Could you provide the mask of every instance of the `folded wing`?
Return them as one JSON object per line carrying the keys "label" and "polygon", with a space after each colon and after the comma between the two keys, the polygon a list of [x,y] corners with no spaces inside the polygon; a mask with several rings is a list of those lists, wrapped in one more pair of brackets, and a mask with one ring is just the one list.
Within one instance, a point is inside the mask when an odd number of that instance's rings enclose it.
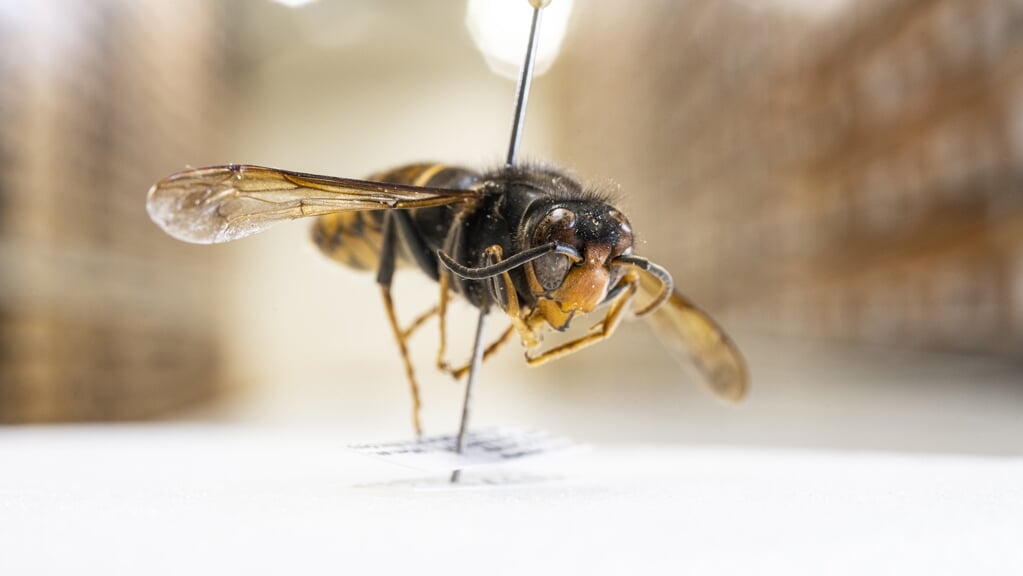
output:
{"label": "folded wing", "polygon": [[[733,341],[709,316],[697,308],[676,290],[664,304],[646,317],[666,347],[685,369],[696,372],[696,376],[708,386],[719,397],[733,401],[741,401],[746,394],[749,386],[749,376],[745,361]],[[659,291],[660,283],[642,274],[641,291],[652,298]]]}
{"label": "folded wing", "polygon": [[148,191],[147,210],[152,220],[171,236],[183,241],[204,244],[228,242],[261,232],[282,221],[346,211],[418,208],[458,203],[477,196],[477,191],[431,188],[322,176],[248,165],[227,165],[188,170],[174,174],[160,181]]}

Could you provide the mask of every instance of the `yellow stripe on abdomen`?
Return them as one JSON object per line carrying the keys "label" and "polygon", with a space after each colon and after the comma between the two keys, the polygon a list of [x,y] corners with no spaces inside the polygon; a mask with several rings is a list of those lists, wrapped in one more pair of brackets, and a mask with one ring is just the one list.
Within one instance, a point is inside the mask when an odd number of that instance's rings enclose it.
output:
{"label": "yellow stripe on abdomen", "polygon": [[382,238],[381,222],[382,212],[342,212],[319,217],[313,226],[313,240],[323,253],[337,262],[358,270],[373,271],[377,269]]}
{"label": "yellow stripe on abdomen", "polygon": [[[379,264],[379,254],[382,242],[382,227],[384,211],[340,212],[319,217],[313,227],[313,240],[323,253],[337,262],[358,270],[376,271]],[[475,173],[464,169],[438,163],[422,163],[408,165],[370,176],[370,180],[382,182],[420,186],[459,187],[464,185],[475,177]],[[397,265],[401,268],[406,263],[399,250]]]}

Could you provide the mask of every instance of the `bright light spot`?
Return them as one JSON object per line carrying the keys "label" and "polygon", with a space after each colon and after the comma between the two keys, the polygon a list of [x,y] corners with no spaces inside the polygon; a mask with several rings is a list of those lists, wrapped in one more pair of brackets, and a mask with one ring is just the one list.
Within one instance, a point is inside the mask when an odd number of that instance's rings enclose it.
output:
{"label": "bright light spot", "polygon": [[[516,79],[525,56],[533,8],[527,0],[468,0],[466,24],[477,47],[483,54],[489,66],[498,74]],[[538,76],[546,71],[557,57],[567,26],[573,0],[555,0],[543,10],[538,50],[536,56],[534,76]]]}
{"label": "bright light spot", "polygon": [[274,2],[288,7],[295,8],[300,7],[314,2],[317,0],[273,0]]}

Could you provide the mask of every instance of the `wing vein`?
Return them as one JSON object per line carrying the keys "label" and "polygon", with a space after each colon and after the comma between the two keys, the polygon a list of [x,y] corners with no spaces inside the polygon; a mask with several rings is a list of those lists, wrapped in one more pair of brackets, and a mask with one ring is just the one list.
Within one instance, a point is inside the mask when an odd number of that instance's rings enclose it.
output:
{"label": "wing vein", "polygon": [[181,240],[197,243],[220,243],[242,238],[262,231],[282,221],[348,211],[384,210],[428,207],[462,203],[478,196],[479,191],[422,187],[315,175],[247,165],[225,165],[183,171],[169,176],[152,187],[147,197],[147,210],[153,221],[169,234]]}

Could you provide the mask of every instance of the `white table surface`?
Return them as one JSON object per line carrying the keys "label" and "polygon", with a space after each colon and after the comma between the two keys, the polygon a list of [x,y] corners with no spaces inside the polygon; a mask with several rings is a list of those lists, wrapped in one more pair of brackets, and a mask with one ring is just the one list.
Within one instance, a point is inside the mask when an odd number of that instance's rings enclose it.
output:
{"label": "white table surface", "polygon": [[340,430],[167,424],[163,425],[8,428],[0,433],[0,574],[271,574],[574,574],[1023,574],[1023,458],[862,453],[665,445],[597,445],[587,451],[549,456],[467,473],[463,486],[451,487],[442,478],[350,453],[344,446],[363,440]]}

